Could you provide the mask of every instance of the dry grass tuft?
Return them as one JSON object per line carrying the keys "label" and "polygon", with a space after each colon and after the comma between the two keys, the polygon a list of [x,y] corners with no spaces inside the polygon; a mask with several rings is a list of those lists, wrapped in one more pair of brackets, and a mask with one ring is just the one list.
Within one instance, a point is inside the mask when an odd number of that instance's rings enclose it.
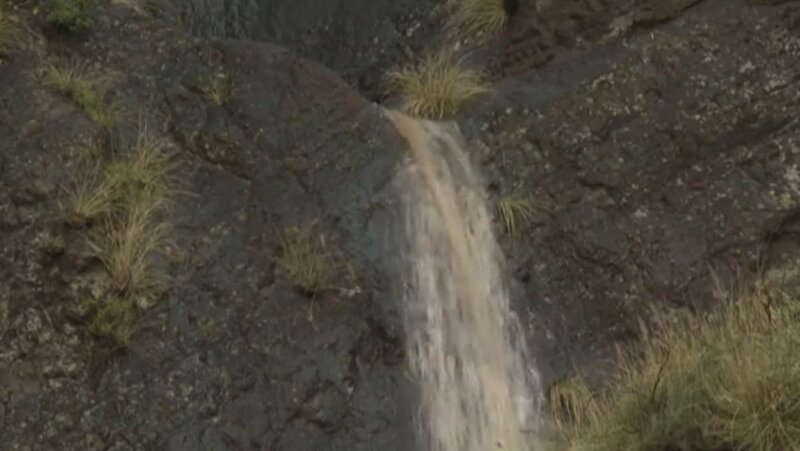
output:
{"label": "dry grass tuft", "polygon": [[91,332],[98,336],[111,339],[124,346],[133,332],[140,308],[131,299],[148,299],[162,286],[160,277],[154,267],[154,257],[164,246],[169,228],[163,217],[175,190],[170,174],[172,169],[165,141],[150,134],[146,126],[142,126],[135,145],[129,157],[112,161],[103,166],[95,165],[90,177],[85,177],[72,194],[72,203],[68,211],[68,219],[76,219],[86,225],[90,219],[97,219],[101,226],[88,231],[91,235],[89,245],[95,257],[103,263],[113,288],[107,294],[108,301],[95,301],[92,305]]}
{"label": "dry grass tuft", "polygon": [[88,225],[94,219],[100,216],[111,212],[113,200],[113,193],[103,177],[103,166],[100,162],[103,150],[101,141],[96,139],[88,139],[70,149],[71,154],[77,157],[79,167],[66,190],[66,202],[60,202],[60,208],[64,218],[69,224],[80,226]]}
{"label": "dry grass tuft", "polygon": [[[163,200],[171,195],[174,183],[168,174],[172,169],[169,155],[164,151],[167,142],[155,137],[144,128],[139,133],[133,154],[129,158],[114,160],[103,166],[92,164],[92,169],[77,180],[69,193],[69,202],[64,210],[68,221],[75,224],[84,224],[100,216],[122,211],[126,211],[136,206],[149,205],[160,207]],[[85,152],[95,154],[97,150],[88,145]]]}
{"label": "dry grass tuft", "polygon": [[435,119],[441,119],[455,113],[462,104],[477,95],[488,91],[488,87],[483,81],[478,72],[464,67],[461,62],[450,51],[443,51],[426,57],[417,63],[388,73],[389,90],[393,93],[399,93],[402,97],[404,111],[414,116]]}
{"label": "dry grass tuft", "polygon": [[150,256],[162,243],[166,230],[165,224],[159,221],[158,216],[165,208],[172,191],[172,182],[169,177],[171,167],[168,154],[164,151],[167,142],[152,136],[144,126],[139,134],[132,157],[110,162],[105,169],[105,178],[96,193],[103,199],[110,199],[115,212],[107,221],[100,239],[95,240],[92,246],[98,256],[104,263],[118,291],[122,293],[145,290],[153,285],[152,275],[150,269]]}
{"label": "dry grass tuft", "polygon": [[277,262],[278,266],[286,275],[292,284],[304,294],[312,296],[332,287],[335,275],[335,259],[323,235],[314,234],[313,227],[302,228],[293,227],[284,230],[279,236],[279,253]]}
{"label": "dry grass tuft", "polygon": [[514,193],[502,197],[498,199],[496,209],[505,231],[508,236],[515,237],[520,227],[529,223],[532,219],[535,212],[539,206],[536,201],[529,196],[518,193]]}
{"label": "dry grass tuft", "polygon": [[102,180],[99,176],[100,169],[94,168],[88,176],[77,179],[74,183],[74,188],[69,191],[67,207],[63,208],[66,219],[69,223],[78,225],[82,224],[84,225],[98,216],[111,212],[114,196],[113,187]]}
{"label": "dry grass tuft", "polygon": [[44,81],[45,85],[54,89],[61,94],[71,98],[76,94],[80,87],[91,85],[92,80],[88,77],[88,70],[84,65],[63,60],[57,63],[49,62],[44,67]]}
{"label": "dry grass tuft", "polygon": [[19,24],[14,21],[11,15],[1,9],[0,10],[0,56],[6,56],[19,44],[22,38],[22,29]]}
{"label": "dry grass tuft", "polygon": [[130,158],[113,161],[106,166],[105,173],[106,181],[116,193],[117,200],[125,205],[134,206],[142,204],[147,205],[157,205],[170,194],[173,183],[169,176],[172,166],[170,162],[170,156],[165,151],[167,143],[163,139],[155,137],[145,129],[139,133],[133,154]]}
{"label": "dry grass tuft", "polygon": [[548,392],[548,404],[550,412],[556,427],[560,430],[570,427],[583,427],[588,412],[591,408],[594,401],[590,390],[583,379],[577,375],[573,375],[558,382],[553,385]]}
{"label": "dry grass tuft", "polygon": [[141,292],[157,286],[151,264],[152,255],[161,245],[166,234],[167,228],[165,223],[159,221],[157,217],[161,207],[159,202],[150,202],[140,201],[130,207],[121,215],[108,221],[97,239],[90,244],[97,257],[103,262],[117,291],[122,294],[129,294],[133,292]]}
{"label": "dry grass tuft", "polygon": [[206,82],[200,89],[205,99],[212,104],[220,106],[223,105],[227,98],[229,91],[229,85],[227,77],[223,74],[217,74],[206,81]]}
{"label": "dry grass tuft", "polygon": [[585,410],[581,419],[561,429],[573,450],[648,450],[685,449],[714,451],[722,449],[764,451],[783,449],[800,449],[800,366],[795,352],[800,348],[800,310],[795,302],[759,282],[728,297],[719,314],[709,318],[691,317],[662,322],[647,334],[640,352],[624,354],[618,379]]}
{"label": "dry grass tuft", "polygon": [[61,94],[75,101],[89,116],[94,122],[106,129],[111,128],[117,121],[117,113],[105,103],[102,94],[96,85],[96,81],[88,75],[88,69],[82,64],[63,61],[59,63],[48,63],[44,69],[44,77],[45,85],[51,87]]}
{"label": "dry grass tuft", "polygon": [[505,26],[508,19],[503,0],[447,0],[446,6],[450,11],[450,18],[447,26],[458,36],[480,40],[486,39],[499,33]]}

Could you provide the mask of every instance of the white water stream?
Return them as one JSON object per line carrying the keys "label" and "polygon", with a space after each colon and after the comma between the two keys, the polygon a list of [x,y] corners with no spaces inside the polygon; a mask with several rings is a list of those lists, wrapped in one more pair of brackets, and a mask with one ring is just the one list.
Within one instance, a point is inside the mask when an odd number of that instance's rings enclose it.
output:
{"label": "white water stream", "polygon": [[411,158],[397,180],[403,203],[404,313],[410,367],[420,387],[419,431],[425,451],[538,451],[535,431],[539,423],[538,376],[532,368],[520,326],[509,305],[509,298],[501,270],[502,256],[494,235],[483,186],[464,149],[464,142],[455,125],[414,119],[397,112],[387,112],[397,129],[408,141]]}

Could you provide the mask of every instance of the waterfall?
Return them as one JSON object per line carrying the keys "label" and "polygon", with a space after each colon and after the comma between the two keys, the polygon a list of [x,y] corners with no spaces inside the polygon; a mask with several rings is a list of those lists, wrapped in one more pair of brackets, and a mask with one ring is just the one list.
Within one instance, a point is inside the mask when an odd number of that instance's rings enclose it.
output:
{"label": "waterfall", "polygon": [[419,432],[425,451],[538,451],[535,433],[539,420],[538,375],[531,365],[520,324],[511,310],[502,272],[502,256],[494,235],[483,185],[465,150],[465,143],[454,124],[415,119],[390,110],[388,115],[409,146],[409,159],[396,180],[403,207],[401,243],[403,296],[402,302],[409,364],[420,390]]}

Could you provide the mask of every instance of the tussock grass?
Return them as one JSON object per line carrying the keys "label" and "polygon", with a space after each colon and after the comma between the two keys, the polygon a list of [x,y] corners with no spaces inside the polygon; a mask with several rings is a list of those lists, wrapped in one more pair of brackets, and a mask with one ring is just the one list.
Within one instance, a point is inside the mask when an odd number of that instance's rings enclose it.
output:
{"label": "tussock grass", "polygon": [[71,148],[71,152],[78,157],[78,170],[72,175],[70,184],[65,188],[66,202],[59,202],[60,209],[67,223],[77,226],[86,226],[94,219],[102,215],[110,213],[113,201],[113,192],[105,181],[103,171],[103,166],[100,160],[102,156],[102,143],[96,139],[88,139]]}
{"label": "tussock grass", "polygon": [[441,119],[455,113],[461,105],[475,96],[488,91],[488,88],[477,71],[466,68],[458,58],[450,51],[442,51],[425,57],[420,61],[390,72],[387,77],[389,92],[397,93],[402,97],[403,109],[408,113],[414,116],[435,119]]}
{"label": "tussock grass", "polygon": [[7,12],[0,8],[0,56],[7,56],[18,45],[22,38],[22,29]]}
{"label": "tussock grass", "polygon": [[80,87],[90,85],[92,81],[89,77],[88,70],[85,65],[64,60],[57,62],[50,62],[45,64],[44,69],[44,81],[45,85],[54,89],[61,94],[71,98],[76,94]]}
{"label": "tussock grass", "polygon": [[154,268],[154,257],[164,247],[169,228],[163,217],[175,192],[175,183],[171,176],[172,165],[167,150],[167,142],[152,135],[146,126],[142,126],[132,150],[126,158],[119,158],[102,165],[94,165],[90,175],[73,192],[69,218],[77,218],[86,226],[91,218],[100,225],[88,231],[89,246],[93,254],[104,266],[112,287],[105,300],[97,300],[91,305],[92,315],[89,328],[95,335],[115,341],[119,345],[125,345],[133,332],[140,308],[132,300],[150,296],[162,286],[162,279]]}
{"label": "tussock grass", "polygon": [[551,416],[557,429],[562,430],[571,427],[575,427],[579,428],[585,426],[586,419],[585,414],[591,410],[594,400],[591,391],[581,376],[577,375],[572,375],[554,384],[548,392],[548,405]]}
{"label": "tussock grass", "polygon": [[800,309],[797,304],[763,283],[757,283],[728,295],[718,314],[705,318],[687,317],[662,320],[656,327],[647,329],[641,352],[624,354],[618,377],[607,390],[593,397],[593,402],[583,404],[583,410],[576,413],[579,421],[562,422],[562,430],[571,450],[606,450],[657,451],[679,449],[703,451],[738,450],[759,451],[800,449],[800,361],[797,357],[800,341]]}
{"label": "tussock grass", "polygon": [[512,238],[516,236],[519,228],[529,223],[538,207],[537,202],[529,196],[519,193],[513,193],[508,195],[500,197],[497,201],[496,208],[498,216],[503,226],[505,233]]}
{"label": "tussock grass", "polygon": [[112,161],[106,165],[103,180],[95,194],[104,199],[109,199],[114,213],[107,219],[100,238],[93,241],[92,246],[100,260],[104,263],[119,293],[128,293],[145,290],[153,285],[152,275],[150,269],[150,256],[162,243],[167,228],[159,219],[159,215],[165,208],[172,193],[172,182],[169,176],[171,168],[168,155],[165,151],[166,142],[150,134],[144,127],[138,135],[134,151],[129,158]]}
{"label": "tussock grass", "polygon": [[277,262],[278,267],[287,277],[294,287],[309,296],[314,296],[327,289],[331,288],[336,274],[336,260],[323,235],[315,233],[312,225],[302,228],[294,227],[288,228],[279,233],[279,250]]}
{"label": "tussock grass", "polygon": [[505,26],[508,20],[503,0],[447,0],[445,5],[450,12],[448,27],[454,35],[481,40],[486,39],[499,33]]}
{"label": "tussock grass", "polygon": [[94,122],[106,129],[110,128],[117,122],[117,113],[104,102],[103,95],[97,87],[96,80],[89,76],[87,68],[81,64],[62,61],[58,63],[48,63],[44,68],[44,79],[45,85],[51,87],[61,94],[71,99],[79,105]]}
{"label": "tussock grass", "polygon": [[170,162],[170,156],[164,150],[167,144],[164,140],[153,135],[145,129],[138,135],[134,152],[131,157],[110,162],[106,167],[105,172],[106,182],[115,192],[119,202],[129,206],[143,205],[157,205],[170,195],[174,182],[168,174],[173,168]]}
{"label": "tussock grass", "polygon": [[67,206],[62,208],[69,223],[78,225],[82,224],[84,225],[93,219],[99,216],[110,212],[114,199],[113,187],[102,180],[99,176],[99,169],[95,168],[88,173],[90,174],[74,181],[74,187],[69,192]]}
{"label": "tussock grass", "polygon": [[[172,195],[174,182],[169,174],[173,167],[170,161],[170,156],[165,152],[166,142],[143,129],[139,134],[132,155],[127,158],[113,160],[104,165],[100,165],[95,162],[90,162],[91,168],[73,183],[73,187],[68,191],[69,201],[64,210],[68,221],[75,224],[84,224],[96,218],[143,205],[150,205],[160,208],[162,201]],[[98,154],[95,143],[87,145],[85,153]]]}
{"label": "tussock grass", "polygon": [[151,263],[152,254],[160,247],[166,234],[167,228],[165,223],[159,221],[157,215],[161,207],[159,202],[138,201],[137,203],[127,208],[124,213],[108,221],[96,240],[92,241],[90,244],[97,257],[103,262],[117,291],[124,294],[143,291],[154,287],[156,283]]}

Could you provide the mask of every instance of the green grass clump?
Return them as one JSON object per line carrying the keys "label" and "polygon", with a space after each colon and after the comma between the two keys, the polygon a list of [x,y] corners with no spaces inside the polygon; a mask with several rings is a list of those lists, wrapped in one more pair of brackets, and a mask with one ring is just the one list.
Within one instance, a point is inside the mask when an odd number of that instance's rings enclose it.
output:
{"label": "green grass clump", "polygon": [[283,230],[279,235],[279,250],[277,262],[279,268],[285,274],[292,285],[306,295],[314,296],[323,291],[332,287],[335,275],[335,259],[326,242],[323,235],[314,234],[313,227],[302,228],[294,227]]}
{"label": "green grass clump", "polygon": [[417,63],[392,71],[388,74],[389,90],[393,93],[398,93],[402,97],[403,107],[406,112],[414,116],[433,119],[440,119],[455,113],[462,104],[477,95],[488,91],[488,88],[481,78],[478,72],[464,67],[461,62],[450,51],[443,51],[425,57]]}
{"label": "green grass clump", "polygon": [[94,310],[90,321],[89,328],[91,333],[101,338],[109,340],[117,345],[126,346],[129,342],[135,330],[137,322],[137,309],[133,302],[128,299],[114,299],[106,303],[90,302],[90,307]]}
{"label": "green grass clump", "polygon": [[640,352],[626,354],[622,360],[619,376],[609,388],[581,405],[582,411],[576,412],[577,421],[561,421],[561,430],[571,450],[646,451],[681,450],[704,451],[736,450],[763,451],[800,449],[800,360],[796,357],[800,344],[800,310],[793,300],[782,298],[780,294],[760,284],[739,293],[734,300],[728,300],[714,318],[686,318],[662,324],[646,337]]}
{"label": "green grass clump", "polygon": [[93,27],[95,23],[97,10],[99,5],[98,0],[48,0],[45,4],[45,16],[48,22],[60,29],[71,32],[85,31]]}
{"label": "green grass clump", "polygon": [[450,17],[447,26],[458,36],[482,40],[498,34],[505,26],[508,20],[503,0],[447,0],[446,5],[450,11]]}
{"label": "green grass clump", "polygon": [[80,106],[93,121],[102,127],[107,129],[112,127],[116,122],[117,118],[116,112],[104,102],[103,96],[97,87],[94,79],[89,76],[85,66],[63,62],[59,64],[50,63],[44,67],[45,85],[50,86],[63,95],[67,96]]}
{"label": "green grass clump", "polygon": [[90,85],[81,85],[77,87],[74,95],[74,99],[89,116],[93,121],[102,127],[108,129],[112,127],[116,121],[116,115],[114,111],[104,103],[102,94]]}
{"label": "green grass clump", "polygon": [[110,162],[105,169],[106,184],[113,188],[119,201],[126,205],[149,204],[157,204],[169,195],[171,188],[169,173],[172,167],[169,161],[169,155],[163,151],[167,143],[145,132],[139,134],[133,155],[125,159],[120,159]]}

